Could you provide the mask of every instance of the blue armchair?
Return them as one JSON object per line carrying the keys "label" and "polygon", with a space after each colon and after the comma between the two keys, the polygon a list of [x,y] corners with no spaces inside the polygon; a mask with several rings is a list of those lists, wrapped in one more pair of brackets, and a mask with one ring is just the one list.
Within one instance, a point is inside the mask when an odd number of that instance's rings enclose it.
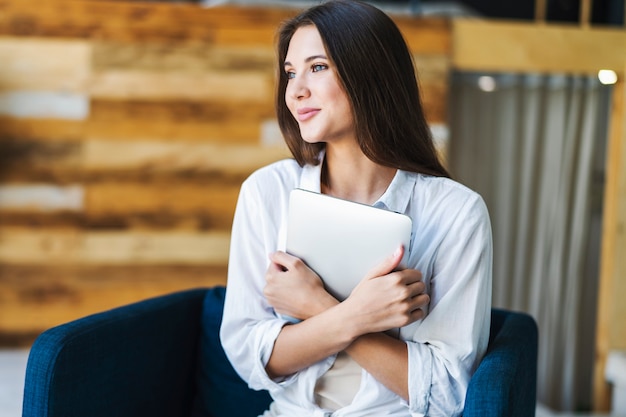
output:
{"label": "blue armchair", "polygon": [[[224,287],[194,289],[150,299],[80,319],[45,331],[37,339],[31,349],[27,366],[23,407],[23,417],[97,417],[101,416],[218,417],[255,417],[267,408],[271,398],[265,391],[251,391],[232,369],[221,347],[218,334],[222,314]],[[526,314],[494,309],[492,313],[492,325],[488,352],[471,381],[467,395],[464,417],[481,416],[529,417],[535,414],[536,398],[537,328],[534,320]]]}

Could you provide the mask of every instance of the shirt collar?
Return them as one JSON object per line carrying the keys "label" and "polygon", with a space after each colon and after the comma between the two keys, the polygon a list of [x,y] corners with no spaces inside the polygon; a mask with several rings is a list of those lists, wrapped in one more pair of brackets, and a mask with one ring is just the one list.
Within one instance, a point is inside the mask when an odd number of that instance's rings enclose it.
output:
{"label": "shirt collar", "polygon": [[373,206],[400,213],[405,213],[409,204],[414,188],[416,180],[416,176],[411,173],[398,169],[388,188],[385,192],[373,205]]}
{"label": "shirt collar", "polygon": [[[387,210],[402,213],[406,212],[414,187],[416,181],[416,177],[410,173],[398,169],[385,193],[373,204],[374,207],[383,208]],[[301,174],[299,187],[306,190],[321,193],[321,171],[324,155],[324,151],[322,151],[319,158],[320,162],[317,166],[308,164],[304,166]]]}

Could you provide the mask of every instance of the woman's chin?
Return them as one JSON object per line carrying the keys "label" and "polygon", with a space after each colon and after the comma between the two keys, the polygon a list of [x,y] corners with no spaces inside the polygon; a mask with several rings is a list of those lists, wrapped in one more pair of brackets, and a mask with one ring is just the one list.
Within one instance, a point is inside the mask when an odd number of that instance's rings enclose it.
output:
{"label": "woman's chin", "polygon": [[303,141],[310,144],[315,144],[325,142],[320,138],[318,137],[302,136]]}

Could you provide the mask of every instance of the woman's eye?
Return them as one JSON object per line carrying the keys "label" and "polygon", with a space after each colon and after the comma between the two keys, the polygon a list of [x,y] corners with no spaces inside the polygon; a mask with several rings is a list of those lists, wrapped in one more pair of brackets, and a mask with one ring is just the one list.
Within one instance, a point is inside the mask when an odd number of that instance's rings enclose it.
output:
{"label": "woman's eye", "polygon": [[315,72],[316,72],[324,70],[328,68],[327,65],[321,64],[315,64],[314,66],[313,64],[312,71]]}
{"label": "woman's eye", "polygon": [[286,71],[286,75],[287,79],[291,79],[295,78],[295,72],[291,71]]}

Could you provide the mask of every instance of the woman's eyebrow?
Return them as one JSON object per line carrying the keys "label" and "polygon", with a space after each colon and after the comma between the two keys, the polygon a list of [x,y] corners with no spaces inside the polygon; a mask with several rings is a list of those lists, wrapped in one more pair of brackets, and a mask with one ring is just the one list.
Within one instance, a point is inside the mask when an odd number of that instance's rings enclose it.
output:
{"label": "woman's eyebrow", "polygon": [[[324,55],[314,55],[305,59],[305,63],[318,59],[329,59]],[[284,66],[290,66],[292,65],[291,62],[287,61],[285,61]]]}

